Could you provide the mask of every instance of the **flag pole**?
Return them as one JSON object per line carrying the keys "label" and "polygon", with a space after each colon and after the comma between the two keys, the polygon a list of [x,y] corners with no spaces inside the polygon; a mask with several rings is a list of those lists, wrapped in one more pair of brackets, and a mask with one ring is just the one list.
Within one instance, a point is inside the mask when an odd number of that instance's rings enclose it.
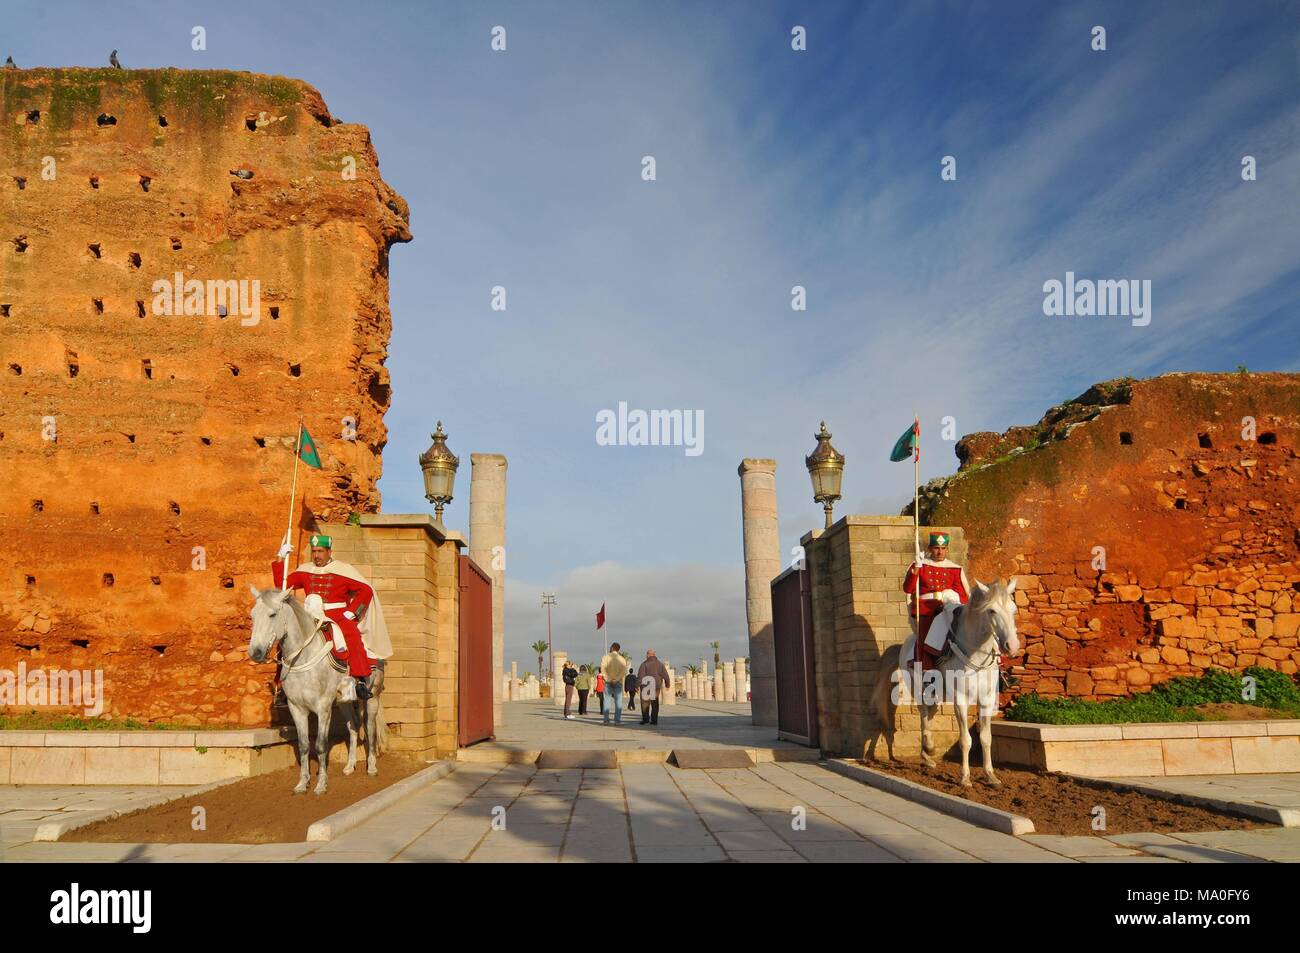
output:
{"label": "flag pole", "polygon": [[[294,465],[290,502],[285,540],[286,544],[291,541],[294,507],[296,500],[296,486],[301,448],[301,442],[303,429],[302,424],[303,417],[299,417],[299,428],[295,444]],[[282,561],[282,588],[287,588],[288,576],[288,553],[286,552]]]}
{"label": "flag pole", "polygon": [[[914,544],[916,554],[921,552],[919,541],[919,416],[914,414]],[[916,627],[917,639],[920,639],[920,574],[919,567],[915,577],[914,611],[916,618]],[[918,644],[916,657],[920,658],[920,648]]]}

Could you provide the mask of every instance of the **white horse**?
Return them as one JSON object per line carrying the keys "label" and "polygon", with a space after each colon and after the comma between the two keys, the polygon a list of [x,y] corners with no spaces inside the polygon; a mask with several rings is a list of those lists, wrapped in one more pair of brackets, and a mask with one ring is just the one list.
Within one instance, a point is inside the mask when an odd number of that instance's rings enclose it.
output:
{"label": "white horse", "polygon": [[[1015,580],[986,586],[976,581],[968,604],[960,608],[951,634],[948,651],[936,668],[919,679],[910,665],[917,635],[911,635],[899,646],[890,646],[883,655],[870,706],[878,718],[877,730],[864,747],[863,760],[874,759],[877,740],[884,733],[890,760],[897,760],[894,755],[895,713],[901,699],[909,693],[917,702],[921,718],[923,763],[928,767],[935,767],[931,721],[942,702],[953,701],[959,726],[962,761],[961,785],[971,786],[969,755],[972,742],[966,726],[966,712],[971,703],[979,703],[978,719],[984,772],[990,785],[1001,785],[993,769],[991,720],[997,706],[999,663],[1001,654],[1018,655],[1022,650],[1015,623]],[[905,683],[910,691],[901,690]]]}
{"label": "white horse", "polygon": [[[251,611],[252,629],[248,651],[251,660],[260,664],[266,660],[275,644],[280,643],[281,681],[296,728],[300,766],[300,779],[293,793],[305,793],[309,777],[309,715],[314,712],[317,717],[318,781],[313,793],[322,795],[327,789],[326,763],[332,711],[352,677],[346,672],[339,672],[329,661],[331,642],[321,631],[321,626],[293,595],[291,590],[269,589],[260,591],[249,585],[255,601]],[[381,659],[367,681],[373,697],[365,705],[367,774],[378,774],[377,757],[383,746],[384,731],[381,696],[384,680],[384,663]],[[349,737],[348,759],[342,774],[351,775],[355,769],[360,717],[355,702],[344,707]]]}

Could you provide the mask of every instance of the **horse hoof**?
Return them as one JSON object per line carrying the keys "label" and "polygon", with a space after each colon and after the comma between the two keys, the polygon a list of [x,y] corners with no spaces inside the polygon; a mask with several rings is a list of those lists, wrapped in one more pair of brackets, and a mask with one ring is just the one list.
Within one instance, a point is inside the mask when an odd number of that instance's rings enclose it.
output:
{"label": "horse hoof", "polygon": [[963,777],[960,782],[960,785],[964,788],[969,788],[973,787],[973,783],[969,777]]}
{"label": "horse hoof", "polygon": [[313,789],[313,793],[318,796],[326,793],[327,789],[326,787],[319,786]]}
{"label": "horse hoof", "polygon": [[379,773],[377,767],[371,767],[367,769],[367,774],[371,776],[377,776]]}
{"label": "horse hoof", "polygon": [[994,776],[989,776],[987,779],[988,785],[995,787],[999,787],[1003,785],[1000,779]]}
{"label": "horse hoof", "polygon": [[306,792],[306,783],[296,786],[293,790],[292,794],[301,794]]}
{"label": "horse hoof", "polygon": [[346,765],[342,770],[342,774],[345,776],[349,776],[354,773],[355,767],[352,765]]}

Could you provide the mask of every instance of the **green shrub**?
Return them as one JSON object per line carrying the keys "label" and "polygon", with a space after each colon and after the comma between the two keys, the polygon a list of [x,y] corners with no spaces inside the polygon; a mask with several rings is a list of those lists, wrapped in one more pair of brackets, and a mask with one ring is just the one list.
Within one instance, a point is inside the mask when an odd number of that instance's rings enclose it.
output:
{"label": "green shrub", "polygon": [[[1300,689],[1291,677],[1278,671],[1252,666],[1238,675],[1211,668],[1199,677],[1181,676],[1159,684],[1151,692],[1102,702],[1089,701],[1077,698],[1044,698],[1032,693],[1017,699],[1005,715],[1009,720],[1053,724],[1086,724],[1196,721],[1205,720],[1207,716],[1195,710],[1195,706],[1213,703],[1244,703],[1276,711],[1284,717],[1300,717]],[[1255,698],[1247,703],[1242,696],[1242,675],[1255,678]]]}

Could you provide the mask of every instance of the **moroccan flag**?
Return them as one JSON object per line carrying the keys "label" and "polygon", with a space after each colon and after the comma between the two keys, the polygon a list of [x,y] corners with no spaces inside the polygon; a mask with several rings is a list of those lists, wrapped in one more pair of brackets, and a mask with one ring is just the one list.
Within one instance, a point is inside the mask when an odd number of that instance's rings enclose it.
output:
{"label": "moroccan flag", "polygon": [[897,440],[891,452],[890,457],[891,462],[898,462],[910,458],[915,452],[919,457],[919,419],[914,419],[914,423]]}
{"label": "moroccan flag", "polygon": [[598,630],[603,628],[605,623],[605,604],[602,603],[602,606],[596,615],[596,627]]}
{"label": "moroccan flag", "polygon": [[301,427],[299,441],[300,445],[299,456],[307,465],[317,469],[322,468],[322,464],[315,444],[305,427]]}

